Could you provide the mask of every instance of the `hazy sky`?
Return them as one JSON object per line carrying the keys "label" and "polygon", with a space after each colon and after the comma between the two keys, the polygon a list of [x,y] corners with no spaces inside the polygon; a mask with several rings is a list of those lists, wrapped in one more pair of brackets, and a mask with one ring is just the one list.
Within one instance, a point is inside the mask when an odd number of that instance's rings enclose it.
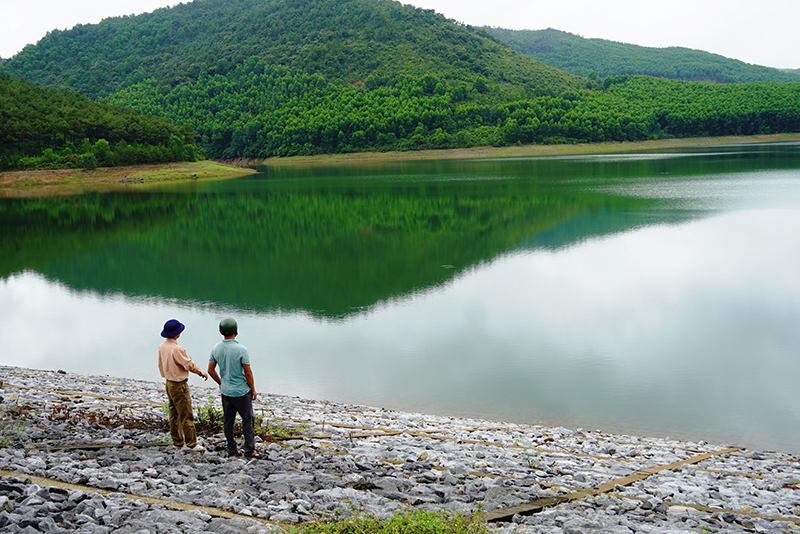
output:
{"label": "hazy sky", "polygon": [[[435,10],[456,21],[478,26],[487,25],[515,29],[542,29],[550,27],[587,37],[594,37],[654,47],[679,46],[704,50],[751,63],[781,68],[800,68],[800,0],[762,0],[758,2],[737,0],[672,0],[668,1],[618,0],[413,0],[412,5]],[[53,28],[66,29],[80,23],[95,23],[106,17],[147,12],[157,8],[178,4],[173,0],[0,0],[0,57],[7,58],[20,51],[25,45],[35,43]]]}

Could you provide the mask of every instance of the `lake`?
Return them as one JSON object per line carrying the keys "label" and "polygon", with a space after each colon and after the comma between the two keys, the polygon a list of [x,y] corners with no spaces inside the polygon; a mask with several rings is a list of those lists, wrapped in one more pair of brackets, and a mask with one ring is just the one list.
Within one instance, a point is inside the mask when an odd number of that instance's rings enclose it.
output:
{"label": "lake", "polygon": [[[118,192],[39,198],[0,198],[0,364],[157,380],[156,352],[162,323],[174,317],[188,325],[180,341],[204,369],[222,317],[233,316],[239,323],[239,339],[250,351],[257,390],[404,410],[735,444],[800,453],[800,143],[716,147],[605,156],[374,163],[273,167],[241,179],[127,188]],[[191,386],[204,383],[192,374]]]}

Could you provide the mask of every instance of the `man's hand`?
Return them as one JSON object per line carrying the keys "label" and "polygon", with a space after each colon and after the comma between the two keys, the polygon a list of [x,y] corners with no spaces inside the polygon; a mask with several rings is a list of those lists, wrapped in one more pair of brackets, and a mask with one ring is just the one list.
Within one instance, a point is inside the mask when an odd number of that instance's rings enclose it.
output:
{"label": "man's hand", "polygon": [[208,376],[209,375],[201,370],[200,370],[198,374],[200,376],[207,382]]}
{"label": "man's hand", "polygon": [[216,361],[210,361],[208,367],[208,374],[221,388],[221,378],[216,370]]}
{"label": "man's hand", "polygon": [[249,387],[251,392],[252,400],[255,400],[257,398],[257,394],[255,390],[254,381],[252,372],[250,364],[242,364],[242,369],[247,383]]}

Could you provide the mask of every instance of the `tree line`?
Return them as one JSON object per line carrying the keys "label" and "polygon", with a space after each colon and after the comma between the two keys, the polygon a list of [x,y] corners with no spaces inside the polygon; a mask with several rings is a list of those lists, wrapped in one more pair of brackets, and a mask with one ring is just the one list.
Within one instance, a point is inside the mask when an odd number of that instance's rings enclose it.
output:
{"label": "tree line", "polygon": [[795,72],[751,64],[703,51],[679,47],[655,48],[617,42],[601,39],[588,39],[569,33],[552,29],[540,30],[509,30],[500,28],[484,27],[485,31],[518,52],[549,65],[580,76],[596,76],[600,78],[622,75],[645,75],[662,78],[719,83],[790,82],[800,83],[800,76]]}
{"label": "tree line", "polygon": [[147,114],[157,114],[173,122],[188,124],[198,132],[205,153],[211,158],[288,156],[363,151],[410,150],[537,143],[566,143],[639,140],[678,137],[745,135],[800,131],[800,84],[765,83],[724,85],[663,80],[645,76],[605,78],[597,90],[542,95],[508,102],[490,100],[482,83],[451,83],[433,76],[368,77],[363,87],[333,85],[320,75],[295,72],[290,69],[252,60],[223,75],[201,76],[197,81],[166,89],[154,80],[144,81],[117,92],[109,100]]}
{"label": "tree line", "polygon": [[100,166],[111,166],[193,160],[201,154],[195,140],[195,132],[187,126],[179,127],[162,118],[142,115],[127,108],[95,102],[77,93],[48,88],[42,88],[0,72],[0,170],[19,169],[40,169],[70,167],[90,169]]}
{"label": "tree line", "polygon": [[480,77],[511,95],[539,88],[559,91],[578,88],[585,82],[578,77],[520,55],[481,31],[452,22],[440,14],[390,0],[198,0],[140,15],[110,18],[98,24],[80,25],[67,31],[56,30],[7,61],[1,68],[13,75],[38,84],[72,89],[96,99],[151,77],[170,87],[209,75],[225,75],[253,57],[311,74],[319,74],[337,85],[360,85],[370,74],[393,77],[402,73],[419,76],[434,72],[443,79],[471,82]]}

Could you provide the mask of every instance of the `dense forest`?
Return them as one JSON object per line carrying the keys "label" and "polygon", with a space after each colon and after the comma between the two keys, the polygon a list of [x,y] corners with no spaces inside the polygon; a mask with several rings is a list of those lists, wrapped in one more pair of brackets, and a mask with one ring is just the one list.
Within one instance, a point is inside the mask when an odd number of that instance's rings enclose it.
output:
{"label": "dense forest", "polygon": [[[446,88],[441,80],[431,75],[416,77],[406,75],[391,79],[368,77],[363,88],[336,85],[315,74],[293,73],[288,68],[252,61],[238,67],[226,75],[210,76],[166,90],[152,79],[121,90],[110,97],[110,101],[130,107],[140,112],[159,114],[177,123],[188,123],[200,133],[207,154],[213,158],[286,156],[373,150],[409,150],[463,146],[493,145],[499,142],[497,125],[504,108],[496,103],[475,104],[474,100],[482,97],[479,88],[461,85]],[[545,104],[559,100],[547,97],[539,101]]]}
{"label": "dense forest", "polygon": [[[509,48],[484,31],[454,23],[435,13],[389,0],[199,0],[143,15],[115,18],[65,31],[55,31],[1,65],[0,69],[34,83],[71,90],[143,114],[149,122],[154,115],[180,126],[161,143],[192,156],[192,129],[206,158],[265,157],[380,150],[408,150],[530,143],[566,143],[788,132],[800,132],[800,83],[717,84],[666,80],[643,76],[577,76],[545,65]],[[61,126],[52,129],[64,155],[54,147],[47,158],[82,155],[99,141],[98,133],[58,135]],[[125,139],[123,149],[144,142]],[[16,150],[17,165],[27,152]],[[115,141],[103,136],[117,153]],[[794,75],[766,68],[788,78]]]}
{"label": "dense forest", "polygon": [[343,87],[331,84],[318,75],[291,74],[291,70],[254,61],[239,67],[226,76],[203,77],[196,82],[165,90],[154,81],[142,82],[117,93],[109,100],[144,113],[157,113],[177,123],[188,123],[200,133],[207,154],[218,159],[239,156],[263,157],[378,150],[408,150],[530,143],[562,143],[639,140],[672,137],[764,134],[800,130],[800,84],[748,84],[722,85],[660,80],[649,77],[620,77],[604,79],[604,90],[532,98],[505,103],[482,103],[472,98],[476,91],[462,86],[446,89],[434,75],[421,78],[402,76],[395,79],[375,81],[368,77],[365,88]]}
{"label": "dense forest", "polygon": [[189,127],[177,127],[162,118],[141,115],[129,109],[96,102],[78,93],[38,87],[28,82],[17,80],[0,71],[0,170],[16,169],[73,167],[89,169],[99,166],[110,166],[195,160],[198,150],[195,144],[195,134]]}
{"label": "dense forest", "polygon": [[602,78],[620,75],[647,75],[661,78],[720,83],[785,82],[800,82],[800,77],[794,72],[754,65],[707,52],[680,47],[654,48],[622,43],[601,39],[588,39],[569,33],[552,29],[540,30],[510,30],[484,26],[485,31],[517,51],[547,64],[580,76],[596,75]]}
{"label": "dense forest", "polygon": [[198,0],[142,15],[111,18],[95,25],[80,25],[68,31],[53,30],[35,46],[29,46],[4,64],[3,70],[34,83],[72,89],[94,98],[107,96],[121,88],[149,78],[169,87],[196,80],[201,76],[225,75],[252,57],[271,65],[285,66],[294,71],[320,75],[336,85],[360,85],[368,76],[393,77],[402,74],[421,76],[432,73],[448,83],[472,84],[480,80],[513,97],[541,88],[558,91],[582,87],[583,80],[519,54],[479,31],[456,24],[431,10],[422,10],[390,0]]}

